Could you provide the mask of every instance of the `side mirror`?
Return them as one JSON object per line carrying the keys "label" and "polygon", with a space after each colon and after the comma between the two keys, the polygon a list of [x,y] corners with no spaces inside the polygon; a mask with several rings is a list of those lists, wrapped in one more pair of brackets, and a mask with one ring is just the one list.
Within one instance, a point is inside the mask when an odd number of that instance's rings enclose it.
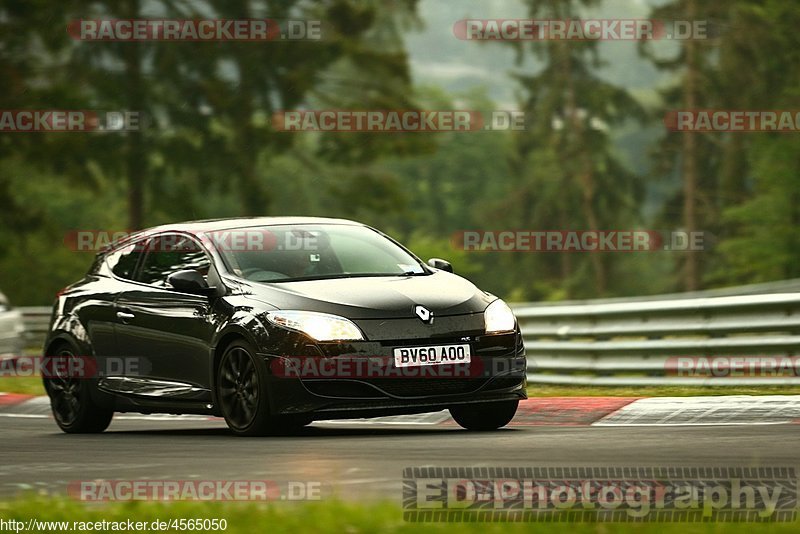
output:
{"label": "side mirror", "polygon": [[188,293],[205,294],[209,294],[210,289],[207,283],[199,272],[194,270],[182,270],[171,274],[167,279],[167,283],[176,290]]}
{"label": "side mirror", "polygon": [[453,273],[453,268],[451,264],[447,261],[443,259],[437,258],[432,258],[428,260],[427,264],[432,267],[436,269],[448,272]]}

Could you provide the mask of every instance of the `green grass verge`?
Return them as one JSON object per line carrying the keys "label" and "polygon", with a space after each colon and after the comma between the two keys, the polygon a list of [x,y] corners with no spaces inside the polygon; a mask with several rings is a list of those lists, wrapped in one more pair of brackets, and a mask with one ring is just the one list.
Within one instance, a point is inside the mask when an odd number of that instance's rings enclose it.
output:
{"label": "green grass verge", "polygon": [[[799,522],[765,524],[743,523],[615,523],[611,524],[571,523],[408,523],[403,520],[400,505],[390,502],[363,504],[334,500],[306,503],[237,504],[210,502],[137,502],[90,505],[62,498],[24,497],[0,504],[0,519],[26,521],[32,518],[41,521],[140,521],[152,524],[154,520],[168,521],[175,519],[225,519],[227,523],[226,533],[264,532],[279,533],[313,532],[318,534],[333,533],[364,533],[445,532],[488,533],[541,532],[590,534],[635,533],[698,534],[715,533],[786,534],[798,532]],[[27,532],[63,532],[41,527]]]}
{"label": "green grass verge", "polygon": [[29,377],[0,377],[0,392],[34,395],[44,395],[45,392],[41,377],[37,376],[33,376]]}

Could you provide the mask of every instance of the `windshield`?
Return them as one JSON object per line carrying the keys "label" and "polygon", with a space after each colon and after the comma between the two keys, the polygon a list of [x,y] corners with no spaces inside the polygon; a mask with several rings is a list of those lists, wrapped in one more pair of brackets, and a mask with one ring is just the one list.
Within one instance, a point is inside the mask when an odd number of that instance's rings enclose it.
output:
{"label": "windshield", "polygon": [[205,234],[220,253],[233,273],[248,280],[260,282],[283,282],[305,280],[367,276],[395,276],[428,274],[420,262],[402,248],[376,231],[365,227],[352,225],[282,225],[276,226],[243,228],[219,231]]}

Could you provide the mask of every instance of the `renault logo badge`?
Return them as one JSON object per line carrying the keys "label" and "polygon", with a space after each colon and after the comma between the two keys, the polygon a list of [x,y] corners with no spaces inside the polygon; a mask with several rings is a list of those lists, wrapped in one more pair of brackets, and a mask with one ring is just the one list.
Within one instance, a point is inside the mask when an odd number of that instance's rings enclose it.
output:
{"label": "renault logo badge", "polygon": [[415,314],[426,324],[433,324],[433,313],[425,307],[420,305],[416,305],[414,309]]}

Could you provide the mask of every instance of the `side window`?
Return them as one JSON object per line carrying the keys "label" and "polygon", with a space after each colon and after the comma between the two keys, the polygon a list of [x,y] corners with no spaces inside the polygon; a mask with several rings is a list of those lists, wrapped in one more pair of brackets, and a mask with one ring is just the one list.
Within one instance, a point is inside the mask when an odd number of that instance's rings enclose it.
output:
{"label": "side window", "polygon": [[118,277],[129,280],[133,280],[136,267],[143,252],[142,242],[140,241],[121,248],[109,254],[106,259],[106,263],[111,272]]}
{"label": "side window", "polygon": [[167,278],[170,274],[182,270],[195,270],[206,276],[210,267],[210,262],[205,252],[196,241],[188,237],[174,234],[166,234],[155,237],[149,241],[146,247],[147,253],[138,277],[138,281],[158,287],[167,287]]}

